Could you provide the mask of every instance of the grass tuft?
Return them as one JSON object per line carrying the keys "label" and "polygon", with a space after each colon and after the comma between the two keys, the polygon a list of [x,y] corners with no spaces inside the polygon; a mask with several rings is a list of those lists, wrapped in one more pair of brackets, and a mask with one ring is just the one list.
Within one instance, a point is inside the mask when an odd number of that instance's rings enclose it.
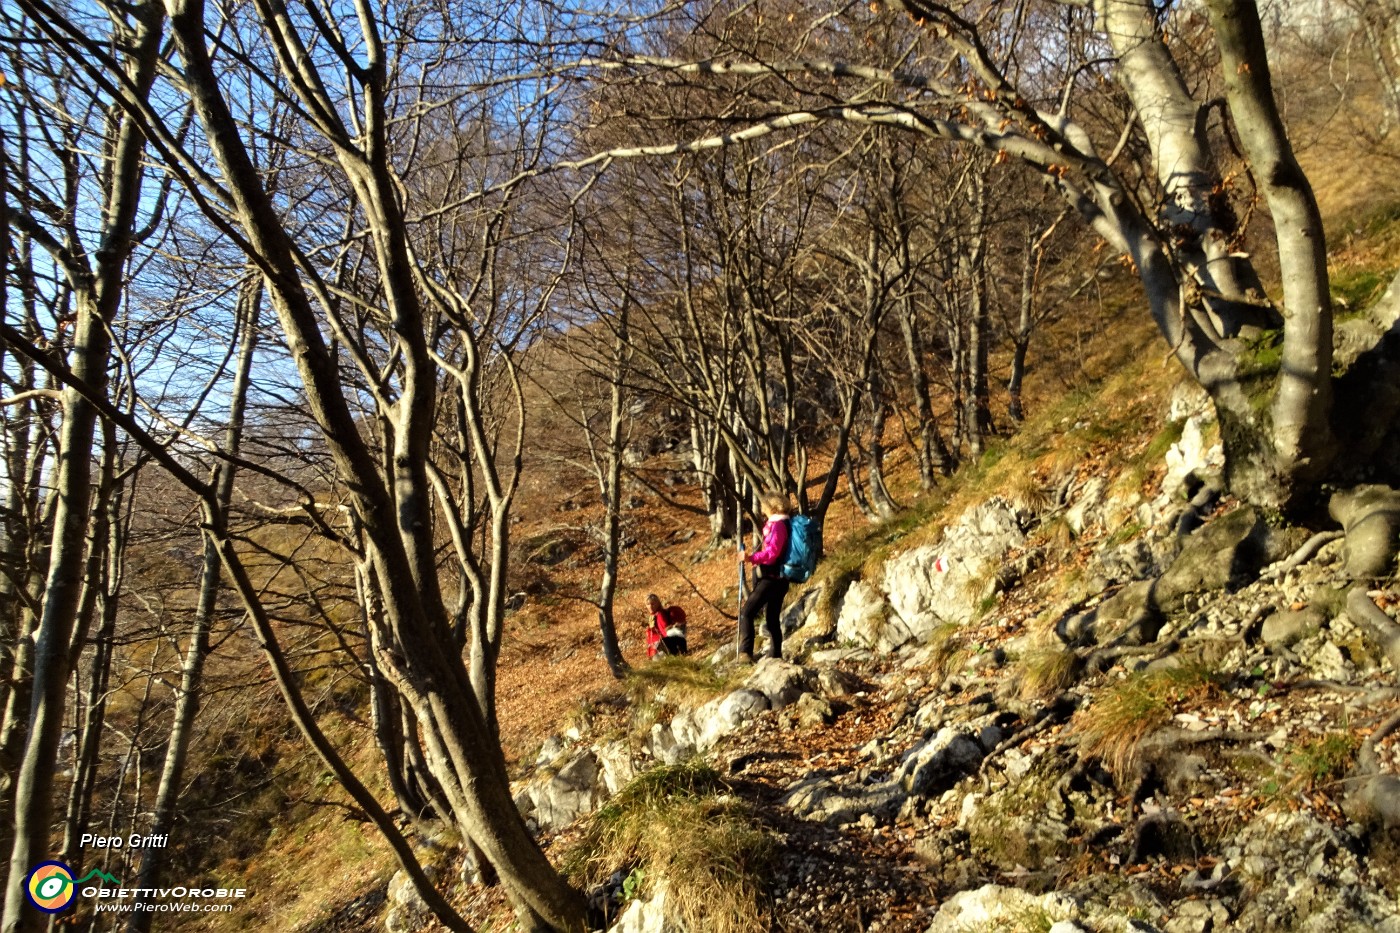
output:
{"label": "grass tuft", "polygon": [[746,673],[743,669],[722,670],[695,656],[666,656],[630,669],[625,682],[625,689],[634,708],[652,703],[659,692],[664,689],[667,703],[683,708],[695,707],[730,691]]}
{"label": "grass tuft", "polygon": [[657,767],[638,776],[594,814],[577,845],[564,858],[564,871],[575,883],[597,884],[619,867],[629,870],[634,896],[647,896],[664,885],[679,920],[689,929],[734,933],[768,928],[763,898],[768,868],[776,851],[774,839],[757,824],[747,804],[733,796],[715,768],[694,759],[678,765]]}
{"label": "grass tuft", "polygon": [[1060,693],[1074,683],[1082,669],[1082,661],[1074,651],[1066,648],[1049,648],[1034,651],[1028,654],[1022,663],[1019,691],[1021,698],[1027,700],[1041,698]]}
{"label": "grass tuft", "polygon": [[1178,705],[1187,701],[1205,699],[1217,693],[1225,678],[1213,668],[1200,663],[1188,663],[1177,667],[1128,677],[1075,717],[1076,729],[1082,738],[1081,751],[1084,755],[1101,759],[1110,772],[1119,777],[1129,774],[1137,763],[1140,745],[1146,737],[1169,723]]}
{"label": "grass tuft", "polygon": [[1357,736],[1349,732],[1336,732],[1321,736],[1301,744],[1287,756],[1287,763],[1294,776],[1292,783],[1300,784],[1310,791],[1343,777],[1351,767],[1361,743]]}

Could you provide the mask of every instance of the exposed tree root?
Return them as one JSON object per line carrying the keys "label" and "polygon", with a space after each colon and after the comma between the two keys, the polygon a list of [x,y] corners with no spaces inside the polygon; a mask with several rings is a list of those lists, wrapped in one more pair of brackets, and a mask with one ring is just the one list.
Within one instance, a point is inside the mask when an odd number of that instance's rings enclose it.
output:
{"label": "exposed tree root", "polygon": [[1066,693],[1061,695],[1041,709],[1030,723],[997,744],[982,760],[976,772],[980,775],[986,772],[987,765],[1006,750],[1019,745],[1028,739],[1056,724],[1066,721],[1077,706],[1077,702],[1072,695]]}
{"label": "exposed tree root", "polygon": [[1290,556],[1283,561],[1269,568],[1261,575],[1261,579],[1268,580],[1277,580],[1309,560],[1326,544],[1344,537],[1344,532],[1337,530],[1316,533],[1312,536]]}
{"label": "exposed tree root", "polygon": [[1375,604],[1368,594],[1367,587],[1363,585],[1352,587],[1347,598],[1347,608],[1350,616],[1379,646],[1395,669],[1400,670],[1400,626]]}

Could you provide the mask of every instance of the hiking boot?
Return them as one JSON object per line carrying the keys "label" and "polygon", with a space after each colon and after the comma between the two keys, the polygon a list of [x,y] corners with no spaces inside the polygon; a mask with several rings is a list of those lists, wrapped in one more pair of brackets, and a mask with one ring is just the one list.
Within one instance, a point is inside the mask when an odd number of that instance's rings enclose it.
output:
{"label": "hiking boot", "polygon": [[737,654],[737,659],[740,664],[747,665],[751,665],[755,663],[755,660],[753,654],[749,652],[741,652]]}

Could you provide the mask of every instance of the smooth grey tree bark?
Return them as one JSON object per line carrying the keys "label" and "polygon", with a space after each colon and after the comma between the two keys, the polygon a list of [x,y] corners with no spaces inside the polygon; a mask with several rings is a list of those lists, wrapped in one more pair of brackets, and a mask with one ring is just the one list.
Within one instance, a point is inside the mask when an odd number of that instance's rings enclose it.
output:
{"label": "smooth grey tree bark", "polygon": [[[31,867],[48,856],[58,743],[64,725],[71,654],[87,562],[87,538],[93,515],[91,480],[97,408],[80,392],[68,386],[62,391],[63,416],[54,484],[58,496],[47,579],[34,652],[34,673],[26,744],[15,781],[14,828],[0,931],[40,931],[48,918],[28,906],[22,884]],[[77,379],[101,392],[105,391],[110,347],[109,327],[124,297],[126,264],[134,246],[137,215],[142,206],[145,139],[136,122],[114,106],[108,110],[105,134],[111,153],[104,170],[105,198],[97,248],[90,257],[72,246],[55,250],[55,260],[66,270],[74,293],[76,316],[69,366]],[[149,3],[132,10],[132,39],[121,72],[139,95],[149,89],[155,74],[164,17],[158,5]],[[42,227],[12,209],[12,222],[26,222],[31,236],[44,236]]]}
{"label": "smooth grey tree bark", "polygon": [[605,509],[603,533],[604,545],[604,566],[597,602],[598,618],[604,658],[614,676],[621,679],[626,673],[627,665],[619,646],[614,613],[614,598],[617,585],[621,544],[621,510],[624,406],[624,380],[632,353],[629,326],[630,296],[623,296],[619,303],[611,359],[609,391],[608,432],[604,451],[596,451],[590,437],[590,447]]}
{"label": "smooth grey tree bark", "polygon": [[1275,476],[1279,485],[1312,485],[1325,476],[1338,450],[1331,428],[1333,327],[1325,238],[1321,215],[1309,181],[1297,161],[1276,105],[1263,33],[1255,3],[1242,0],[1209,0],[1207,5],[1220,53],[1230,112],[1252,168],[1266,198],[1273,219],[1282,279],[1284,327],[1281,367],[1270,412]]}
{"label": "smooth grey tree bark", "polygon": [[[209,652],[209,636],[219,602],[221,568],[217,542],[205,538],[196,607],[183,660],[168,743],[157,787],[148,834],[168,835],[173,826],[196,716],[201,702],[205,662]],[[236,336],[239,348],[229,393],[229,413],[221,448],[232,457],[239,456],[254,357],[260,333],[260,308],[264,291],[260,273],[254,272],[240,290]],[[209,482],[218,509],[226,514],[232,502],[236,470],[231,460],[219,461]],[[165,864],[165,847],[147,847],[142,850],[137,877],[137,888],[155,890]],[[139,909],[132,912],[126,928],[133,933],[143,933],[150,929],[154,911]],[[156,899],[147,894],[138,903],[151,903]]]}
{"label": "smooth grey tree bark", "polygon": [[988,180],[984,171],[973,171],[971,179],[972,214],[966,240],[958,254],[962,280],[967,290],[968,313],[967,318],[966,390],[961,397],[965,408],[962,419],[970,456],[975,459],[982,455],[991,426],[991,417],[988,366],[991,315],[989,290],[987,286],[988,208],[987,194]]}

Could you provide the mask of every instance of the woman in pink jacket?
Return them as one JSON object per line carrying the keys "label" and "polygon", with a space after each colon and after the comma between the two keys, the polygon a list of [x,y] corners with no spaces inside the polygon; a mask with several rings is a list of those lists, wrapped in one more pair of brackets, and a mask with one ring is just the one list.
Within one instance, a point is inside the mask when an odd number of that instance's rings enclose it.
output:
{"label": "woman in pink jacket", "polygon": [[746,556],[745,560],[758,568],[759,579],[751,595],[741,609],[739,628],[739,659],[746,662],[753,662],[754,620],[761,609],[765,612],[765,630],[769,638],[768,657],[781,657],[782,635],[780,616],[782,605],[789,588],[789,581],[781,575],[781,560],[789,537],[791,508],[787,495],[780,493],[769,493],[760,497],[760,503],[767,515],[762,544],[758,550]]}

